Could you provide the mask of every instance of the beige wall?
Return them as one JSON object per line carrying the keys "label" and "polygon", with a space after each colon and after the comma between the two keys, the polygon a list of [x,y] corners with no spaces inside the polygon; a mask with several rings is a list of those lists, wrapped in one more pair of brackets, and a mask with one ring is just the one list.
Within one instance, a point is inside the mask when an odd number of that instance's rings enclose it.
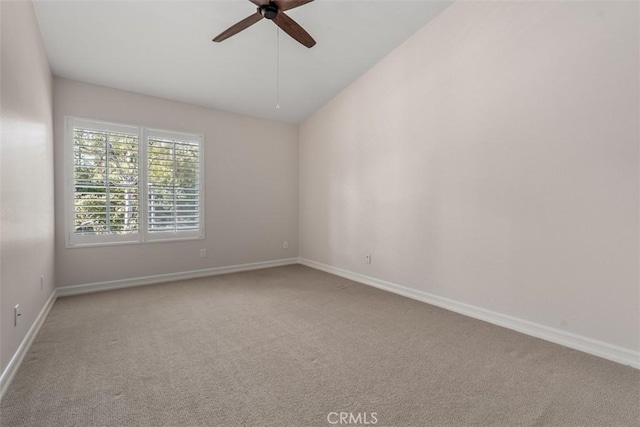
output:
{"label": "beige wall", "polygon": [[[639,81],[638,2],[461,2],[454,4],[306,121],[300,129],[300,253],[301,257],[633,350],[639,350],[638,239]],[[365,254],[373,254],[373,264],[365,265]]]}
{"label": "beige wall", "polygon": [[[298,130],[296,126],[267,121],[158,98],[62,79],[54,78],[54,113],[56,188],[56,282],[58,286],[83,284],[289,258],[297,256],[297,189],[298,157],[297,146]],[[170,242],[86,248],[65,248],[64,236],[63,139],[64,115],[76,116],[204,134],[205,138],[205,166],[206,240]],[[201,248],[207,248],[208,258],[200,258]],[[289,249],[283,249],[281,243],[289,241]]]}
{"label": "beige wall", "polygon": [[[51,123],[51,74],[31,1],[1,1],[0,6],[1,26],[1,74],[0,113],[2,126],[0,136],[0,367],[1,373],[5,368],[54,288],[54,232],[53,149]],[[13,324],[13,308],[17,303],[22,307],[22,316],[16,328]],[[46,279],[41,290],[40,275]]]}

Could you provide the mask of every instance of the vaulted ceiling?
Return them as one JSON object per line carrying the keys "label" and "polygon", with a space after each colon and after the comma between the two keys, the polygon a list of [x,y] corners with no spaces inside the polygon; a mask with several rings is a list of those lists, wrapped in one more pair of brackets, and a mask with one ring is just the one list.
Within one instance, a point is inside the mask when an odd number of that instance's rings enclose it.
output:
{"label": "vaulted ceiling", "polygon": [[[317,45],[309,49],[294,41],[271,22],[263,20],[244,31],[220,43],[213,43],[211,39],[229,26],[255,12],[255,6],[247,0],[185,1],[72,1],[38,0],[35,5],[53,74],[57,76],[284,122],[297,123],[304,120],[411,35],[450,5],[453,1],[405,1],[319,0],[286,12],[315,38]],[[276,56],[279,37],[279,80]]]}

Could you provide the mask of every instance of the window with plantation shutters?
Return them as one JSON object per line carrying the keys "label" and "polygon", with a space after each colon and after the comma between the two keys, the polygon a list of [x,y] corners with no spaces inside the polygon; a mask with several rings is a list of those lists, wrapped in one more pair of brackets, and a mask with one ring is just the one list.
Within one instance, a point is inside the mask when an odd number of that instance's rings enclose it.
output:
{"label": "window with plantation shutters", "polygon": [[110,244],[200,238],[204,237],[203,208],[203,138],[199,135],[162,131],[140,127],[67,117],[67,161],[68,195],[67,246]]}
{"label": "window with plantation shutters", "polygon": [[185,138],[180,135],[149,130],[147,139],[148,232],[152,234],[167,232],[174,232],[197,231],[200,226],[200,142],[191,138]]}

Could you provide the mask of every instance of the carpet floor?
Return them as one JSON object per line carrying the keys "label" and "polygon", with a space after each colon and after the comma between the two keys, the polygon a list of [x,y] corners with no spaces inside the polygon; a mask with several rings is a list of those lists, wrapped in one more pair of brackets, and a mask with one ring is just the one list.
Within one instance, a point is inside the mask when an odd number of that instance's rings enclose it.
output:
{"label": "carpet floor", "polygon": [[[640,371],[312,269],[295,265],[226,275],[62,298],[57,300],[0,405],[0,423],[5,426],[303,426],[356,425],[399,426],[640,426]],[[339,424],[341,411],[352,415]]]}

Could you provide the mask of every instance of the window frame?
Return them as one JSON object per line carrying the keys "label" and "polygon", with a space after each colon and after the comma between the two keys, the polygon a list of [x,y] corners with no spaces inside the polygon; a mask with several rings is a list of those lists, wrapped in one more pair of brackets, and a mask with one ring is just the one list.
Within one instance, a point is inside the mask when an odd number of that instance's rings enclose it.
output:
{"label": "window frame", "polygon": [[[65,220],[65,247],[70,248],[104,246],[199,240],[205,239],[205,147],[203,134],[165,130],[154,127],[150,127],[71,116],[64,116],[64,170],[65,178],[64,182],[65,206],[64,210]],[[94,130],[105,132],[113,132],[133,134],[138,135],[138,232],[127,234],[110,234],[81,236],[75,233],[75,207],[74,203],[75,193],[74,132],[75,128]],[[196,142],[198,146],[198,218],[199,222],[198,229],[194,230],[149,232],[148,227],[149,204],[148,199],[148,136]]]}

